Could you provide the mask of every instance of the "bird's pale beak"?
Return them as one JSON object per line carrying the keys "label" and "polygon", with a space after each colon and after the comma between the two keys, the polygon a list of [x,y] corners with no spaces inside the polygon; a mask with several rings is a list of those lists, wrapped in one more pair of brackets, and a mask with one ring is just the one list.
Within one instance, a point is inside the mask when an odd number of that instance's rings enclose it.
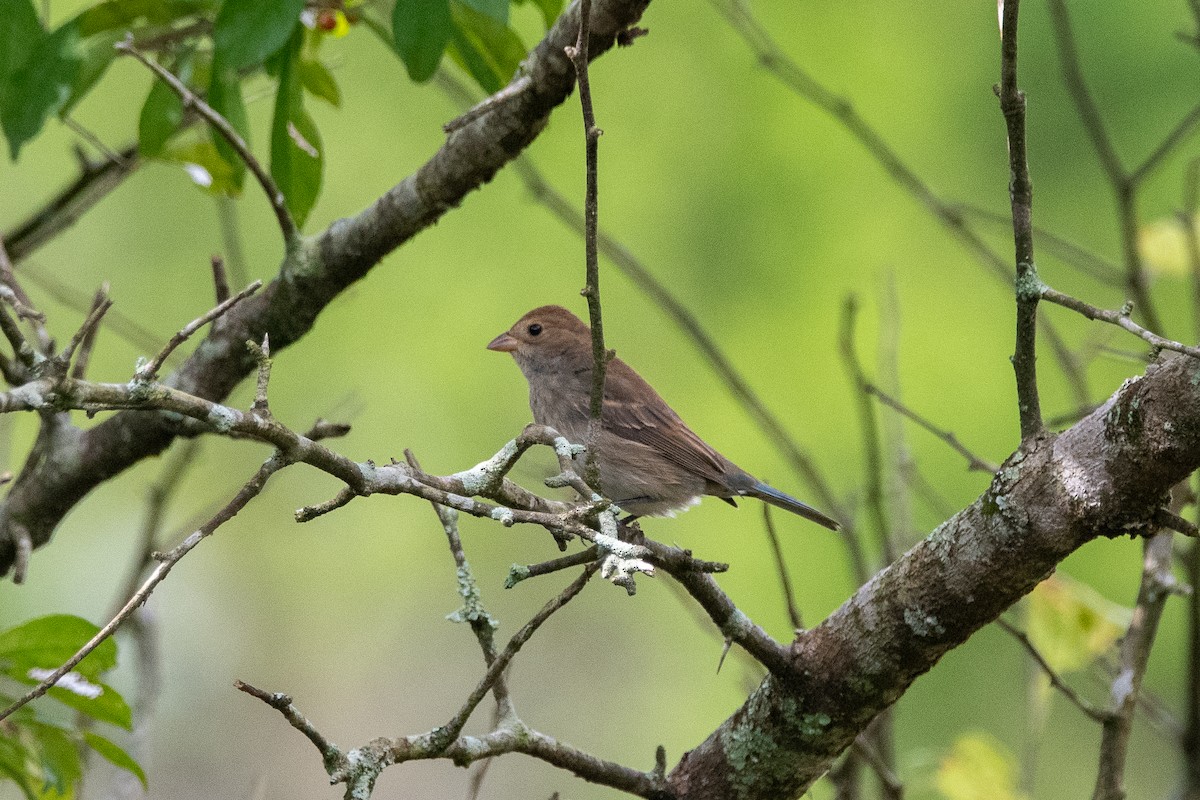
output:
{"label": "bird's pale beak", "polygon": [[501,334],[491,341],[487,346],[488,350],[503,352],[512,352],[518,349],[519,344],[516,338],[506,332]]}

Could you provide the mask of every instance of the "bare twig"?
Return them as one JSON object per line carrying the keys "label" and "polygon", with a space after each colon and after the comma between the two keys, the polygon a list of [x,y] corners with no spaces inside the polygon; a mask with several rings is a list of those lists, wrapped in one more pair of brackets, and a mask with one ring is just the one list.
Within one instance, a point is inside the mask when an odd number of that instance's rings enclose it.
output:
{"label": "bare twig", "polygon": [[764,527],[771,546],[789,618],[793,630],[803,630],[803,621],[795,599],[794,589],[771,514],[771,507],[766,503],[762,504]]}
{"label": "bare twig", "polygon": [[1038,289],[1040,285],[1034,259],[1032,223],[1032,183],[1029,175],[1026,151],[1025,112],[1025,96],[1017,86],[1017,56],[1019,0],[1007,0],[1002,7],[1001,81],[997,88],[1001,109],[1006,121],[1010,172],[1010,190],[1016,270],[1015,282],[1017,311],[1015,352],[1012,360],[1016,377],[1021,433],[1022,440],[1028,440],[1044,431],[1036,372],[1036,349]]}
{"label": "bare twig", "polygon": [[566,569],[587,564],[597,560],[600,556],[599,549],[594,546],[581,551],[555,559],[530,565],[513,564],[505,581],[505,588],[512,588],[526,579],[542,576]]}
{"label": "bare twig", "polygon": [[1145,540],[1142,580],[1132,621],[1120,644],[1119,671],[1111,686],[1112,714],[1103,724],[1097,778],[1092,800],[1121,800],[1125,797],[1124,774],[1134,713],[1150,653],[1166,601],[1174,584],[1174,579],[1171,574],[1172,538],[1170,534],[1159,534]]}
{"label": "bare twig", "polygon": [[1120,327],[1137,336],[1155,348],[1171,350],[1200,358],[1200,348],[1183,344],[1160,336],[1134,322],[1130,316],[1132,308],[1130,303],[1118,311],[1101,309],[1056,290],[1039,281],[1034,290],[1040,298],[1072,310],[1092,320],[1102,321]]}
{"label": "bare twig", "polygon": [[[78,349],[78,353],[70,374],[73,378],[81,380],[85,378],[90,359],[99,330],[99,325],[87,327]],[[108,300],[109,285],[106,283],[97,289],[89,313],[89,317],[99,312],[102,306],[107,303],[111,305]]]}
{"label": "bare twig", "polygon": [[546,603],[509,641],[503,651],[499,652],[490,663],[484,677],[470,694],[459,711],[450,721],[435,732],[435,737],[443,739],[447,747],[456,739],[472,713],[482,699],[500,681],[504,670],[524,645],[547,619],[564,606],[580,592],[599,568],[599,563],[593,563],[584,568],[582,573],[558,595]]}
{"label": "bare twig", "polygon": [[32,689],[0,713],[1,721],[28,703],[42,696],[106,639],[110,638],[121,625],[136,611],[183,557],[224,523],[230,520],[261,492],[270,476],[290,462],[277,453],[268,459],[227,505],[179,545],[161,557],[160,564],[133,594],[117,614],[69,659]]}
{"label": "bare twig", "polygon": [[181,81],[135,46],[131,36],[113,46],[118,52],[132,56],[142,63],[179,96],[183,102],[184,108],[193,110],[208,122],[231,146],[254,176],[266,194],[282,233],[286,249],[290,252],[300,247],[300,236],[296,224],[287,207],[285,198],[269,174],[255,157],[246,142],[227,120],[193,92]]}
{"label": "bare twig", "polygon": [[1001,617],[996,620],[996,624],[1018,641],[1046,676],[1053,687],[1060,691],[1065,697],[1083,713],[1097,722],[1103,723],[1111,718],[1112,713],[1099,708],[1081,696],[1071,687],[1065,683],[1025,633]]}
{"label": "bare twig", "polygon": [[600,289],[597,242],[598,210],[598,141],[602,131],[596,126],[588,73],[591,6],[591,0],[579,0],[579,24],[576,43],[565,50],[574,65],[582,110],[585,140],[586,180],[585,207],[585,242],[586,284],[581,293],[587,299],[592,340],[593,368],[589,411],[590,417],[587,435],[587,452],[585,472],[586,484],[599,488],[599,447],[606,369],[610,357],[605,346]]}
{"label": "bare twig", "polygon": [[976,455],[963,445],[953,432],[939,428],[930,421],[915,412],[898,400],[890,396],[877,386],[869,382],[863,387],[866,393],[875,397],[882,403],[944,442],[967,461],[969,470],[993,474],[999,469],[998,465]]}
{"label": "bare twig", "polygon": [[[136,376],[138,380],[151,380],[155,378],[164,363],[171,353],[205,325],[225,314],[237,304],[258,291],[262,285],[262,280],[256,280],[236,295],[227,298],[204,314],[194,320],[175,333],[163,348],[148,362],[138,368]],[[218,261],[214,260],[214,270]]]}
{"label": "bare twig", "polygon": [[104,316],[111,307],[113,303],[111,299],[102,296],[98,302],[94,303],[91,312],[60,354],[56,358],[64,368],[70,365],[75,352],[86,340],[95,338],[95,332]]}
{"label": "bare twig", "polygon": [[1146,160],[1135,179],[1125,168],[1106,129],[1099,110],[1082,74],[1081,64],[1068,13],[1064,0],[1050,0],[1049,6],[1051,21],[1055,32],[1065,84],[1078,112],[1084,128],[1096,151],[1098,159],[1116,197],[1125,265],[1127,290],[1152,331],[1161,331],[1162,327],[1149,291],[1148,280],[1138,247],[1138,221],[1136,199],[1138,183],[1183,137],[1195,120],[1188,121],[1182,133],[1174,133]]}
{"label": "bare twig", "polygon": [[844,304],[839,339],[839,345],[844,365],[848,373],[858,400],[859,423],[863,439],[866,498],[867,505],[873,518],[881,549],[887,563],[893,562],[898,554],[892,535],[890,520],[885,507],[883,458],[875,409],[867,390],[868,382],[857,355],[854,340],[858,306],[856,295],[850,294]]}
{"label": "bare twig", "polygon": [[281,713],[292,727],[304,734],[321,753],[328,770],[335,765],[341,765],[346,760],[337,746],[328,741],[294,706],[291,697],[282,693],[269,693],[237,679],[234,684],[235,688],[260,700]]}

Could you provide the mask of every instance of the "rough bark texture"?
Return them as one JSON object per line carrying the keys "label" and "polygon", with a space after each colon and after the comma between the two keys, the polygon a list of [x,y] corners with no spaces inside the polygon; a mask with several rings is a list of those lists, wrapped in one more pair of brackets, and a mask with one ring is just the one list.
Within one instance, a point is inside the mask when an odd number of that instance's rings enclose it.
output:
{"label": "rough bark texture", "polygon": [[1128,381],[1105,405],[1064,433],[1044,435],[1008,459],[985,494],[872,579],[818,627],[801,635],[793,645],[793,672],[768,677],[740,709],[679,763],[668,779],[680,800],[778,800],[797,797],[828,769],[832,761],[878,713],[893,703],[918,676],[1047,577],[1061,560],[1088,540],[1149,531],[1148,517],[1165,502],[1168,489],[1200,466],[1200,361],[1177,356],[1149,368],[1143,378]]}
{"label": "rough bark texture", "polygon": [[[574,88],[574,69],[563,48],[575,42],[579,11],[573,3],[526,60],[531,88],[451,134],[444,145],[427,163],[356,216],[338,221],[284,260],[279,275],[256,296],[242,303],[215,328],[168,383],[182,390],[219,401],[253,370],[256,362],[245,346],[246,340],[259,341],[268,333],[274,351],[294,343],[311,328],[320,312],[350,284],[365,276],[384,256],[427,227],[485,182],[542,132],[554,107],[563,102]],[[35,548],[45,544],[65,515],[93,488],[144,458],[159,454],[181,430],[176,421],[160,413],[127,411],[85,432],[59,422],[40,438],[0,509],[0,576],[11,568],[20,531],[27,532]],[[589,53],[594,58],[612,47],[618,34],[637,22],[650,0],[598,0],[593,4]]]}

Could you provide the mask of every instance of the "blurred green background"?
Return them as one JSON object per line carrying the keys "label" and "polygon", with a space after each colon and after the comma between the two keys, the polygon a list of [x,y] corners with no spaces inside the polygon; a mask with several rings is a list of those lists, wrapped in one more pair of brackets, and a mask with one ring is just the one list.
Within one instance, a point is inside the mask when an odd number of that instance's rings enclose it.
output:
{"label": "blurred green background", "polygon": [[[835,338],[843,299],[860,296],[859,347],[873,374],[890,280],[898,296],[900,390],[907,403],[995,462],[1017,445],[1011,292],[990,276],[836,124],[774,79],[708,4],[658,2],[643,17],[650,35],[595,62],[592,72],[600,139],[601,225],[628,246],[698,316],[842,494],[858,503],[864,494],[862,435]],[[160,627],[163,687],[143,757],[154,798],[334,797],[314,749],[273,711],[232,689],[234,679],[288,694],[330,739],[347,748],[377,737],[422,732],[448,719],[483,671],[471,631],[443,619],[459,605],[451,557],[433,510],[413,498],[369,497],[302,527],[291,511],[335,494],[336,482],[299,465],[277,476],[264,496],[185,559],[148,604]],[[358,460],[399,458],[408,446],[432,473],[456,472],[490,456],[529,420],[525,383],[512,362],[483,346],[529,308],[553,301],[582,312],[583,246],[506,170],[333,303],[312,333],[276,358],[271,395],[276,416],[302,430],[318,415],[355,424],[335,448]],[[996,13],[993,3],[757,2],[754,10],[790,55],[853,105],[942,197],[1005,213],[1008,203],[1004,125],[991,87],[999,79]],[[519,712],[529,724],[605,758],[648,769],[661,742],[672,764],[738,707],[756,676],[733,657],[717,675],[721,638],[658,579],[641,579],[635,598],[599,581],[547,624],[517,659],[511,679]],[[149,164],[28,265],[88,293],[108,281],[117,308],[165,338],[211,304],[208,257],[223,250],[218,205],[173,165]],[[341,110],[309,101],[326,145],[325,189],[305,227],[310,233],[360,209],[427,159],[460,109],[434,85],[415,86],[379,40],[360,30],[325,47],[345,96]],[[1195,102],[1195,50],[1174,36],[1191,25],[1185,2],[1072,4],[1086,74],[1126,163],[1138,163]],[[900,771],[913,798],[936,797],[933,774],[952,742],[964,732],[986,730],[1016,754],[1029,745],[1024,701],[1030,665],[1014,640],[989,627],[946,658],[896,705]],[[608,343],[641,372],[699,433],[748,470],[806,499],[809,493],[679,330],[613,267],[602,265]],[[1063,87],[1044,3],[1027,3],[1022,15],[1021,83],[1028,95],[1035,222],[1119,261],[1114,203]],[[90,496],[33,559],[27,585],[0,584],[0,628],[46,612],[72,612],[103,623],[123,583],[159,460],[142,464]],[[678,519],[645,521],[647,534],[733,566],[719,581],[749,616],[783,639],[789,628],[758,506],[707,502]],[[464,542],[488,606],[509,636],[567,580],[562,574],[502,589],[508,567],[558,555],[544,532],[464,519]],[[806,623],[814,625],[856,589],[841,540],[797,518],[776,517]],[[74,132],[54,121],[15,164],[0,164],[0,230],[8,230],[74,175]],[[1037,765],[1036,797],[1053,798],[1090,793],[1100,728],[1057,699]],[[268,453],[259,445],[210,438],[170,512],[170,528],[183,530],[230,497]],[[73,116],[114,148],[131,142],[151,76],[137,63],[121,59]],[[504,757],[490,769],[483,796],[596,798],[616,795],[525,757]],[[1118,604],[1132,604],[1140,572],[1140,544],[1105,540],[1088,545],[1062,567]],[[557,188],[581,202],[584,170],[579,108],[572,98],[528,152]],[[906,435],[913,462],[951,510],[971,502],[988,484],[942,444],[915,428]],[[282,255],[277,228],[258,187],[249,185],[235,208],[251,277],[271,278]],[[380,779],[376,797],[462,797],[470,773],[440,761],[389,768]],[[1184,697],[1185,601],[1170,601],[1147,683],[1178,710]],[[1130,798],[1162,798],[1178,780],[1162,737],[1141,720],[1130,759]],[[1147,184],[1141,209],[1147,222],[1176,212],[1189,145]],[[1165,271],[1153,288],[1172,336],[1189,339],[1188,281]],[[1038,264],[1049,283],[1110,308],[1125,298],[1043,254]],[[103,331],[90,373],[97,380],[126,380],[142,350]],[[1139,345],[1054,308],[1047,313],[1073,346],[1104,339],[1133,352]],[[1139,363],[1103,354],[1087,370],[1095,400],[1106,398]],[[1041,379],[1047,417],[1075,408],[1052,357],[1043,351]],[[17,469],[34,431],[30,418],[9,422],[0,469]],[[27,284],[65,340],[84,315],[51,299],[31,279]],[[267,78],[251,109],[255,148],[265,155],[271,104]],[[535,489],[552,466],[543,453],[522,463],[515,477]],[[912,542],[944,517],[913,498]],[[539,15],[528,5],[513,12],[528,45],[540,35]],[[979,225],[1008,261],[1012,245],[1004,225]],[[1105,687],[1082,677],[1081,690],[1102,702]],[[54,1],[53,20],[67,19],[79,6]],[[135,672],[114,679],[132,694]]]}

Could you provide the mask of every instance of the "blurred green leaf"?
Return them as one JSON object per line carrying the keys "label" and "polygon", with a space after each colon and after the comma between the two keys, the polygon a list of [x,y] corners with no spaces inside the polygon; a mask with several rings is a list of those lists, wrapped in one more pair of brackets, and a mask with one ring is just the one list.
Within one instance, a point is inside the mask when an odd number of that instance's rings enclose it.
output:
{"label": "blurred green leaf", "polygon": [[1016,788],[1016,760],[1001,744],[986,734],[973,733],[961,736],[955,742],[950,753],[940,764],[935,781],[939,793],[948,800],[1024,800],[1025,795]]}
{"label": "blurred green leaf", "polygon": [[162,158],[180,164],[195,184],[215,195],[236,196],[240,193],[241,184],[235,180],[234,169],[221,155],[212,141],[206,140],[167,149],[160,154]]}
{"label": "blurred green leaf", "polygon": [[299,68],[302,37],[298,31],[292,38],[281,64],[279,84],[272,126],[270,172],[285,197],[288,207],[298,226],[301,226],[315,203],[321,184],[323,161],[318,133],[311,119],[304,110]]}
{"label": "blurred green leaf", "polygon": [[466,5],[498,22],[503,25],[507,26],[509,19],[509,4],[508,0],[462,0]]}
{"label": "blurred green leaf", "polygon": [[123,33],[141,19],[159,25],[171,23],[183,18],[215,7],[216,0],[107,0],[82,12],[78,18],[80,25],[80,34],[85,37],[105,31],[117,30]]}
{"label": "blurred green leaf", "polygon": [[395,46],[412,80],[422,82],[429,80],[435,72],[452,33],[453,24],[448,0],[397,0],[393,11],[392,26]]}
{"label": "blurred green leaf", "polygon": [[42,773],[42,777],[47,789],[52,788],[59,796],[69,796],[73,794],[73,787],[82,779],[82,767],[79,750],[69,734],[60,728],[48,724],[37,723],[26,726],[34,742],[34,748]]}
{"label": "blurred green leaf", "polygon": [[[105,722],[129,730],[132,725],[132,713],[127,703],[115,689],[103,683],[86,686],[65,682],[61,683],[50,689],[47,694],[67,706],[100,722]],[[96,689],[99,693],[93,694]]]}
{"label": "blurred green leaf", "polygon": [[332,74],[320,61],[302,59],[299,63],[299,76],[304,89],[315,97],[321,98],[335,107],[340,107],[342,99],[340,90]]}
{"label": "blurred green leaf", "polygon": [[19,742],[14,738],[0,732],[0,775],[4,775],[11,779],[21,790],[27,799],[34,800],[38,797],[33,779],[29,772],[29,764],[34,760],[32,754]]}
{"label": "blurred green leaf", "polygon": [[[55,669],[62,665],[98,632],[99,628],[86,620],[72,615],[49,615],[32,620],[0,633],[0,663],[4,663],[4,672],[18,680],[29,682],[28,670],[33,669]],[[110,638],[100,643],[73,671],[92,681],[116,665],[117,650],[115,642]]]}
{"label": "blurred green leaf", "polygon": [[87,745],[98,754],[117,767],[133,774],[140,782],[144,789],[148,790],[148,783],[143,768],[126,751],[110,740],[100,735],[90,731],[85,731],[83,735]]}
{"label": "blurred green leaf", "polygon": [[[235,71],[219,61],[213,61],[208,98],[209,105],[229,122],[234,129],[249,145],[249,128],[248,117],[242,94],[240,81]],[[246,167],[237,152],[219,132],[211,129],[210,133],[217,151],[222,159],[229,165],[229,172],[233,186],[240,192],[243,183]]]}
{"label": "blurred green leaf", "polygon": [[23,145],[39,133],[47,117],[61,109],[69,98],[80,70],[79,36],[77,26],[68,22],[49,35],[41,38],[30,50],[23,64],[11,73],[3,94],[0,118],[9,146],[11,160],[16,160]]}
{"label": "blurred green leaf", "polygon": [[479,12],[457,0],[452,0],[451,7],[455,28],[450,44],[451,55],[479,84],[489,94],[496,92],[510,81],[518,69],[527,52],[518,35],[510,28]]}
{"label": "blurred green leaf", "polygon": [[531,2],[537,6],[542,13],[545,26],[547,30],[552,26],[561,13],[563,4],[562,0],[514,0],[522,5],[527,2]]}
{"label": "blurred green leaf", "polygon": [[[162,81],[155,80],[140,112],[138,129],[139,139],[139,152],[145,156],[154,156],[160,153],[172,135],[178,130],[183,118],[183,104],[181,98]],[[171,69],[183,83],[187,84],[191,79],[193,59],[190,52],[177,59]]]}
{"label": "blurred green leaf", "polygon": [[25,63],[33,49],[44,39],[46,35],[40,23],[32,0],[0,0],[0,102],[1,104],[11,75]]}
{"label": "blurred green leaf", "polygon": [[226,0],[218,13],[213,29],[214,59],[229,70],[234,71],[261,64],[270,56],[283,47],[293,32],[300,26],[299,17],[304,7],[304,0],[279,0],[273,3],[260,0]]}
{"label": "blurred green leaf", "polygon": [[1055,671],[1061,674],[1077,670],[1087,665],[1113,645],[1129,623],[1131,611],[1104,598],[1088,586],[1056,576],[1042,582],[1029,596],[1027,608],[1027,633],[1032,643]]}
{"label": "blurred green leaf", "polygon": [[[86,38],[82,38],[78,50],[80,65],[71,87],[70,95],[58,113],[61,119],[90,91],[103,75],[116,56],[114,45],[122,35],[118,32],[108,32]],[[79,18],[70,23],[79,28]]]}

